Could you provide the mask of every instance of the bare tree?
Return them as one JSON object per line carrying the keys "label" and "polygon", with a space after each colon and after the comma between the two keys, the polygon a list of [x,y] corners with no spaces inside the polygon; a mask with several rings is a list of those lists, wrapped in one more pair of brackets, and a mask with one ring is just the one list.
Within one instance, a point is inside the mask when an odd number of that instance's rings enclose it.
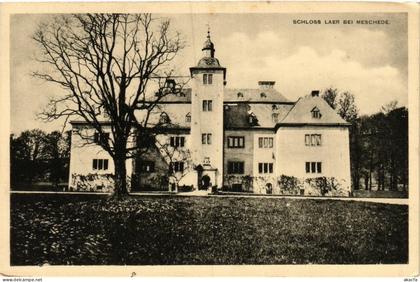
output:
{"label": "bare tree", "polygon": [[193,165],[190,150],[182,146],[177,146],[181,144],[171,144],[170,140],[168,136],[158,136],[156,139],[156,146],[159,152],[167,164],[169,168],[167,172],[168,174],[169,181],[175,184],[175,191],[178,192],[179,184],[184,177],[192,171]]}
{"label": "bare tree", "polygon": [[[56,17],[48,23],[40,25],[33,37],[39,46],[41,51],[37,59],[49,68],[45,71],[34,72],[34,76],[57,85],[64,89],[62,96],[51,99],[41,116],[47,121],[64,118],[64,125],[70,119],[78,118],[92,128],[101,136],[105,135],[103,119],[105,117],[111,130],[111,138],[106,142],[100,142],[101,147],[113,158],[115,166],[115,184],[114,195],[119,196],[127,194],[125,159],[135,157],[139,148],[131,145],[130,140],[139,134],[138,132],[150,126],[150,117],[160,99],[169,93],[181,91],[182,85],[168,85],[166,80],[174,74],[169,64],[184,46],[179,34],[170,30],[170,20],[155,19],[149,14],[78,14]],[[88,142],[92,137],[79,135]],[[163,91],[170,86],[170,91]],[[135,117],[142,116],[141,120]]]}

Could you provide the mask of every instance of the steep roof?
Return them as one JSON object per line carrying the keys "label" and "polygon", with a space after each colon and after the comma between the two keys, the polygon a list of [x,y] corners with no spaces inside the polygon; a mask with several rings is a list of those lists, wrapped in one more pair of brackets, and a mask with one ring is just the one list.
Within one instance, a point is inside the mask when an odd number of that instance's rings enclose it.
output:
{"label": "steep roof", "polygon": [[[244,91],[244,99],[239,101],[225,101],[224,108],[224,125],[226,129],[232,128],[241,129],[276,128],[276,126],[315,125],[348,125],[321,97],[309,95],[301,98],[295,103],[290,102],[286,103],[279,99],[275,99],[271,96],[265,98],[273,98],[273,102],[259,99],[255,99],[245,100],[246,94],[251,95],[255,95],[255,90]],[[154,111],[150,116],[148,125],[152,126],[159,123],[163,113],[169,118],[170,122],[164,126],[168,128],[190,128],[191,122],[187,120],[188,113],[191,113],[191,89],[187,89],[185,96],[181,96],[169,95],[165,97],[165,102],[157,105]],[[137,121],[141,123],[144,118],[144,111],[134,111]],[[312,112],[314,109],[319,111],[321,118],[312,118]],[[232,96],[235,91],[227,93]],[[75,120],[73,124],[79,123]],[[276,95],[274,91],[272,95]]]}
{"label": "steep roof", "polygon": [[[191,104],[163,104],[157,106],[154,111],[151,112],[148,121],[148,125],[153,126],[159,124],[162,115],[166,115],[169,119],[170,123],[164,126],[168,127],[172,127],[172,128],[176,127],[189,128],[191,123],[187,121],[186,116],[191,110]],[[135,116],[138,122],[144,121],[146,111],[135,111]]]}
{"label": "steep roof", "polygon": [[[276,122],[282,120],[287,114],[293,106],[292,104],[256,104],[239,103],[235,104],[231,104],[225,105],[224,110],[224,120],[226,128],[275,128]],[[256,119],[254,124],[250,123],[249,117],[253,115]]]}
{"label": "steep roof", "polygon": [[[224,94],[224,103],[240,102],[257,103],[293,103],[286,98],[278,91],[272,88],[270,89],[230,89],[226,88]],[[160,103],[191,103],[191,94],[192,92],[191,88],[186,88],[182,90],[182,95],[175,95],[173,94],[167,95],[161,99]]]}
{"label": "steep roof", "polygon": [[181,103],[179,104],[186,103],[191,103],[191,92],[192,92],[191,88],[184,88],[181,94],[176,94],[178,95],[173,94],[169,94],[161,98],[160,103]]}
{"label": "steep roof", "polygon": [[280,93],[280,92],[273,88],[263,89],[257,88],[255,89],[225,89],[224,98],[224,102],[251,102],[249,103],[255,102],[278,103],[291,102]]}
{"label": "steep roof", "polygon": [[[318,96],[312,97],[311,94],[303,97],[298,100],[290,111],[280,123],[282,125],[305,124],[331,124],[348,125],[348,123],[344,120],[329,106],[325,100]],[[313,110],[318,110],[320,114],[320,118],[315,118],[311,115]]]}

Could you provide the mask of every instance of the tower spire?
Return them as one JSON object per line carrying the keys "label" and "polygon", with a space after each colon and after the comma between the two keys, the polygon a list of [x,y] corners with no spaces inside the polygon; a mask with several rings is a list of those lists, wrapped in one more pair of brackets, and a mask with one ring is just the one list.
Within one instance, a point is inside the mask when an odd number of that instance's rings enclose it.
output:
{"label": "tower spire", "polygon": [[214,50],[214,45],[211,40],[210,31],[210,27],[208,23],[207,26],[207,38],[202,49],[204,57],[209,57],[214,58],[215,48]]}

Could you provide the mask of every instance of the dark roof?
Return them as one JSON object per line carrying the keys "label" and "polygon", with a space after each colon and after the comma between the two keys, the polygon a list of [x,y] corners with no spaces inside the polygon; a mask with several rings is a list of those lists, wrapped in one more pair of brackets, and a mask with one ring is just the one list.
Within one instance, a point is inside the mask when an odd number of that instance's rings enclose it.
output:
{"label": "dark roof", "polygon": [[187,103],[191,103],[191,88],[184,88],[181,93],[182,94],[169,94],[161,98],[160,103],[180,103],[178,104]]}
{"label": "dark roof", "polygon": [[218,59],[217,58],[209,57],[204,57],[200,59],[197,65],[198,68],[202,67],[207,68],[215,67],[220,68],[221,66]]}
{"label": "dark roof", "polygon": [[[296,103],[288,102],[284,102],[283,97],[279,92],[270,90],[265,98],[246,99],[245,98],[260,92],[253,89],[246,89],[241,91],[244,95],[243,99],[237,102],[226,100],[228,98],[233,99],[233,95],[237,90],[230,89],[227,92],[224,105],[224,126],[228,129],[263,129],[270,128],[274,129],[279,126],[319,125],[322,126],[348,126],[349,124],[340,117],[322,98],[309,95],[301,98]],[[191,113],[191,89],[185,89],[186,96],[179,97],[171,94],[163,98],[165,102],[158,105],[150,116],[149,123],[152,126],[159,123],[162,113],[167,114],[171,124],[164,126],[168,128],[190,128],[191,122],[187,121],[186,116]],[[321,114],[321,118],[312,118],[312,109],[317,108]],[[139,110],[134,112],[138,122],[142,121],[144,113]],[[79,124],[75,120],[72,124]]]}
{"label": "dark roof", "polygon": [[[290,100],[286,99],[281,93],[274,89],[230,89],[226,88],[224,94],[224,103],[236,103],[240,102],[255,103],[265,103],[269,104],[276,103],[287,103],[294,104]],[[175,95],[175,94],[166,95],[166,96],[162,98],[161,103],[191,103],[191,88],[186,88],[182,90],[182,95],[180,94]]]}
{"label": "dark roof", "polygon": [[[257,104],[237,103],[235,104],[226,104],[224,107],[224,120],[226,128],[274,128],[276,124],[276,121],[281,121],[287,114],[294,105],[288,104],[282,104],[278,105],[274,104]],[[255,123],[250,122],[249,118],[251,115],[256,118]]]}

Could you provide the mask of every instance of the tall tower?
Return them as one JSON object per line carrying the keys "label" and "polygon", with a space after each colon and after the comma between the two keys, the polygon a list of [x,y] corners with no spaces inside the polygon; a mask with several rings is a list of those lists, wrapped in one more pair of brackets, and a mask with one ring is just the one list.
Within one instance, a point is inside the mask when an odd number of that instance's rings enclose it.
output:
{"label": "tall tower", "polygon": [[198,187],[202,189],[208,188],[212,186],[222,187],[223,181],[223,105],[226,69],[220,65],[218,59],[214,57],[215,53],[214,45],[211,40],[210,35],[210,31],[208,31],[207,38],[202,49],[203,56],[195,67],[191,67],[190,71],[192,79],[191,118],[192,160],[197,167],[198,177]]}

